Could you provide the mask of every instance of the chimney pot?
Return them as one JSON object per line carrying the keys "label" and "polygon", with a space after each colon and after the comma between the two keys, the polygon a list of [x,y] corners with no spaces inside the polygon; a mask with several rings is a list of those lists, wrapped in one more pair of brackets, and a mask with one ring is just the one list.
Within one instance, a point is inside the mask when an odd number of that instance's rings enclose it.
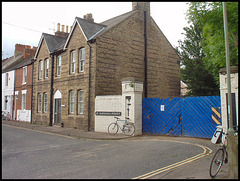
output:
{"label": "chimney pot", "polygon": [[94,20],[91,13],[84,15],[83,18],[84,19],[88,21],[89,22],[94,22]]}
{"label": "chimney pot", "polygon": [[57,30],[59,33],[60,29],[60,23],[58,23],[57,26]]}
{"label": "chimney pot", "polygon": [[68,26],[66,26],[66,33],[68,33]]}
{"label": "chimney pot", "polygon": [[62,25],[62,32],[64,32],[65,26],[66,25]]}

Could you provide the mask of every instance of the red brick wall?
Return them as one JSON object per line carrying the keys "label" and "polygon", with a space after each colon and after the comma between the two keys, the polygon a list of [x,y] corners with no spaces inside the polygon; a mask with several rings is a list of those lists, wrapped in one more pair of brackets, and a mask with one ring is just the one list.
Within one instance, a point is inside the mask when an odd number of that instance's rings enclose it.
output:
{"label": "red brick wall", "polygon": [[23,84],[23,67],[18,69],[16,69],[15,82],[15,91],[18,91],[18,99],[16,101],[16,117],[17,115],[17,110],[21,110],[22,108],[22,90],[27,90],[26,97],[26,110],[31,110],[31,104],[32,82],[32,65],[28,65],[27,68],[27,79],[26,84]]}

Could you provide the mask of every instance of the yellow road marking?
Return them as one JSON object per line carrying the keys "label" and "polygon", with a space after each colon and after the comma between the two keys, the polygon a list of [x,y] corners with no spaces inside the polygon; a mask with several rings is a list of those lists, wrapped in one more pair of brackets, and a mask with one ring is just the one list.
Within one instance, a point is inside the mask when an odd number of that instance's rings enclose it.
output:
{"label": "yellow road marking", "polygon": [[[205,156],[210,155],[212,152],[213,151],[209,148],[205,146],[197,144],[188,143],[186,142],[174,141],[164,140],[160,140],[162,141],[175,142],[179,143],[195,145],[201,147],[204,151],[204,152],[187,159],[181,161],[173,164],[156,170],[145,174],[134,178],[132,179],[145,179],[149,178],[153,176],[169,170],[180,166],[191,162],[201,158]],[[209,151],[209,153],[207,153],[207,148]]]}

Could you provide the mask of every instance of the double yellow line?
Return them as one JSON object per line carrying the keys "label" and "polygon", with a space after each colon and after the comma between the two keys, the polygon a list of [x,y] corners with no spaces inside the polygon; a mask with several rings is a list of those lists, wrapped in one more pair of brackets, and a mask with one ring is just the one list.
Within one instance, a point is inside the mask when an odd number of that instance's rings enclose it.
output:
{"label": "double yellow line", "polygon": [[[132,179],[146,179],[154,176],[161,173],[169,170],[180,166],[191,162],[201,158],[205,156],[211,155],[212,151],[211,149],[207,147],[202,145],[189,143],[185,142],[174,141],[164,140],[160,140],[163,141],[174,142],[186,144],[189,144],[201,147],[204,151],[203,153],[197,155],[192,157],[179,162],[173,164],[156,170],[145,174],[134,178]],[[209,152],[207,154],[207,150],[208,148]]]}

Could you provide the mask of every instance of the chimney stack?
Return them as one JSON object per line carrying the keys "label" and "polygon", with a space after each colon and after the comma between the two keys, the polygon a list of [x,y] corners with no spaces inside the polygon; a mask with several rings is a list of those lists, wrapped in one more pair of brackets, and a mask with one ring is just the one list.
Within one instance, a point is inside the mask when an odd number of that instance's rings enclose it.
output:
{"label": "chimney stack", "polygon": [[60,23],[58,23],[57,26],[57,31],[60,32]]}
{"label": "chimney stack", "polygon": [[66,26],[66,33],[65,30],[65,25],[62,25],[62,28],[60,32],[60,23],[58,23],[57,26],[57,31],[55,32],[55,36],[63,37],[67,37],[69,35],[68,30],[68,26]]}
{"label": "chimney stack", "polygon": [[150,16],[150,2],[132,2],[132,10],[138,10],[147,11]]}
{"label": "chimney stack", "polygon": [[94,20],[91,13],[84,15],[83,18],[84,19],[88,21],[89,22],[94,22]]}
{"label": "chimney stack", "polygon": [[68,26],[66,26],[66,33],[68,33]]}
{"label": "chimney stack", "polygon": [[64,32],[65,26],[66,25],[62,25],[62,32]]}

